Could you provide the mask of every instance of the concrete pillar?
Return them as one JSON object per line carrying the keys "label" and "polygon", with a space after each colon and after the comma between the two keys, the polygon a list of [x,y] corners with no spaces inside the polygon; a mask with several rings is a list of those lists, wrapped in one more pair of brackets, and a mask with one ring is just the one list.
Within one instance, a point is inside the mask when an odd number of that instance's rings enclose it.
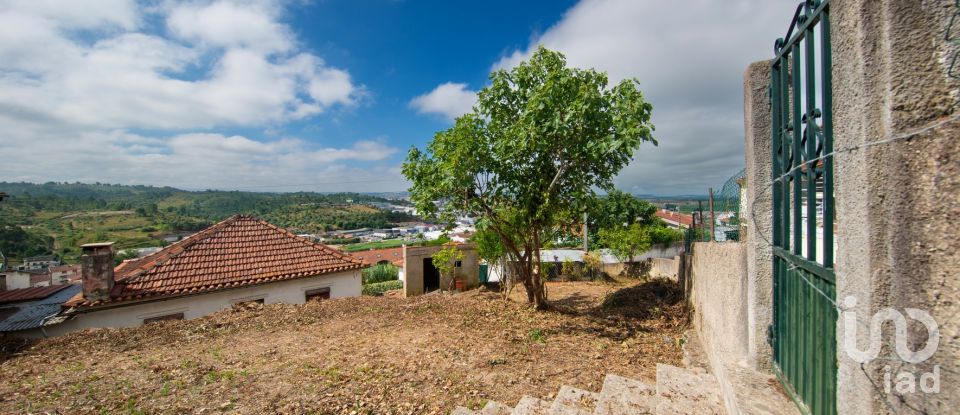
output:
{"label": "concrete pillar", "polygon": [[745,206],[740,207],[747,221],[745,234],[741,239],[747,246],[747,324],[748,360],[757,370],[772,370],[772,349],[767,341],[767,330],[772,321],[772,254],[771,245],[772,201],[770,185],[772,176],[771,113],[769,92],[771,72],[771,60],[752,63],[747,69],[744,75],[745,148],[746,160],[745,179],[746,185]]}
{"label": "concrete pillar", "polygon": [[[835,156],[838,252],[836,256],[837,298],[841,303],[847,296],[856,298],[858,348],[867,349],[869,320],[878,309],[890,307],[902,312],[906,307],[928,311],[940,325],[940,347],[932,359],[916,365],[901,363],[892,346],[896,337],[889,324],[883,334],[884,346],[880,358],[862,366],[848,357],[842,342],[849,328],[838,320],[838,411],[842,414],[907,413],[914,409],[928,413],[952,413],[960,397],[957,374],[960,303],[960,242],[957,221],[960,209],[960,123],[948,120],[956,114],[959,82],[946,74],[956,48],[945,39],[950,16],[956,11],[953,0],[841,0],[832,2],[835,149],[848,150]],[[885,392],[884,372],[887,365],[894,369],[893,380],[902,369],[917,377],[937,365],[942,365],[939,394]],[[908,343],[914,351],[926,341],[926,331],[918,324],[910,326]],[[903,135],[913,138],[865,147],[864,145]],[[939,121],[949,122],[916,135],[910,133]]]}

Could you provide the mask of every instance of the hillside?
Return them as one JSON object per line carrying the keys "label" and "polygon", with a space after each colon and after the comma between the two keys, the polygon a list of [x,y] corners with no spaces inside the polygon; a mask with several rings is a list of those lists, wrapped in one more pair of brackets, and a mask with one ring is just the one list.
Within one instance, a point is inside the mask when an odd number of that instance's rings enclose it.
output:
{"label": "hillside", "polygon": [[369,297],[337,299],[298,305],[275,304],[234,311],[226,311],[196,320],[162,322],[134,328],[87,330],[25,346],[10,341],[0,353],[0,413],[281,413],[354,414],[446,414],[457,405],[479,407],[488,399],[515,403],[522,395],[547,396],[566,384],[588,389],[599,388],[607,372],[649,381],[654,378],[656,363],[679,364],[687,321],[679,285],[660,280],[644,283],[632,280],[612,283],[577,282],[548,284],[556,310],[538,313],[524,304],[525,300],[503,301],[498,293],[474,291],[455,295],[441,294],[411,298]]}
{"label": "hillside", "polygon": [[295,232],[316,233],[330,230],[366,227],[385,227],[392,223],[416,219],[408,215],[381,210],[370,204],[399,203],[381,197],[356,193],[321,194],[317,193],[262,193],[231,191],[187,191],[169,187],[133,186],[105,184],[59,183],[32,184],[0,182],[0,191],[11,196],[0,204],[0,251],[14,260],[27,256],[54,252],[71,261],[79,255],[78,248],[83,243],[108,240],[114,241],[118,249],[164,245],[163,237],[192,233],[235,214],[250,214]]}

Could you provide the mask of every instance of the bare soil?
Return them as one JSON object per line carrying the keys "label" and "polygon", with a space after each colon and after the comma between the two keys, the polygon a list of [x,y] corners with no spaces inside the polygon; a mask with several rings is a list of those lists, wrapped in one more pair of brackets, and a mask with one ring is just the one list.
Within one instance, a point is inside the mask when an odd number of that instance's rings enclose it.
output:
{"label": "bare soil", "polygon": [[0,413],[279,413],[394,414],[447,413],[459,404],[477,409],[490,399],[513,404],[524,394],[549,398],[564,384],[598,391],[607,372],[653,382],[656,362],[678,365],[682,359],[681,336],[688,323],[678,285],[664,281],[641,282],[635,280],[603,283],[579,282],[548,283],[553,309],[539,313],[526,306],[522,289],[513,293],[516,300],[502,300],[499,293],[478,290],[456,295],[436,294],[406,299],[393,296],[338,299],[299,305],[269,305],[223,312],[200,319],[157,323],[135,328],[89,330],[25,345],[7,340],[0,353]]}

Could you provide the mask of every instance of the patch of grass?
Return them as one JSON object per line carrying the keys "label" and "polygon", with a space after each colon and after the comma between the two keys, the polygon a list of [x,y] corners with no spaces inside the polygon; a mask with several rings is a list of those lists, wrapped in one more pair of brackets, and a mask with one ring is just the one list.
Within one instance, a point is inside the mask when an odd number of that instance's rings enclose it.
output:
{"label": "patch of grass", "polygon": [[203,382],[205,385],[219,382],[222,380],[229,382],[233,381],[237,374],[237,373],[232,370],[224,370],[220,371],[214,370],[210,370],[204,377]]}
{"label": "patch of grass", "polygon": [[395,290],[404,288],[403,281],[397,280],[388,281],[363,285],[362,292],[363,295],[374,296],[380,296],[387,291]]}
{"label": "patch of grass", "polygon": [[341,381],[343,377],[339,369],[334,366],[321,369],[317,371],[320,376],[327,380],[328,383],[336,383]]}
{"label": "patch of grass", "polygon": [[529,341],[533,342],[537,342],[544,343],[545,341],[545,335],[539,327],[528,332],[527,336]]}

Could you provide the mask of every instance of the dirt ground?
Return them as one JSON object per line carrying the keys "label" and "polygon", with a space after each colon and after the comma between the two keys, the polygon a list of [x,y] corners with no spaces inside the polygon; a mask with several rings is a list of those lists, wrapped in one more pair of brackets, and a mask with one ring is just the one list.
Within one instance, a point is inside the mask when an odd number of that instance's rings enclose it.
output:
{"label": "dirt ground", "polygon": [[490,399],[513,404],[524,394],[550,398],[563,383],[598,391],[607,372],[653,382],[656,363],[680,364],[682,334],[688,323],[678,285],[663,281],[642,283],[635,281],[603,283],[579,282],[549,283],[548,292],[554,308],[540,313],[524,305],[522,288],[513,295],[518,301],[503,301],[498,293],[479,290],[456,295],[436,294],[407,299],[394,296],[341,299],[298,305],[268,305],[253,309],[223,312],[197,320],[163,322],[135,328],[89,330],[24,346],[7,341],[0,355],[0,413],[261,413],[400,414],[447,413],[458,405],[477,408]]}

